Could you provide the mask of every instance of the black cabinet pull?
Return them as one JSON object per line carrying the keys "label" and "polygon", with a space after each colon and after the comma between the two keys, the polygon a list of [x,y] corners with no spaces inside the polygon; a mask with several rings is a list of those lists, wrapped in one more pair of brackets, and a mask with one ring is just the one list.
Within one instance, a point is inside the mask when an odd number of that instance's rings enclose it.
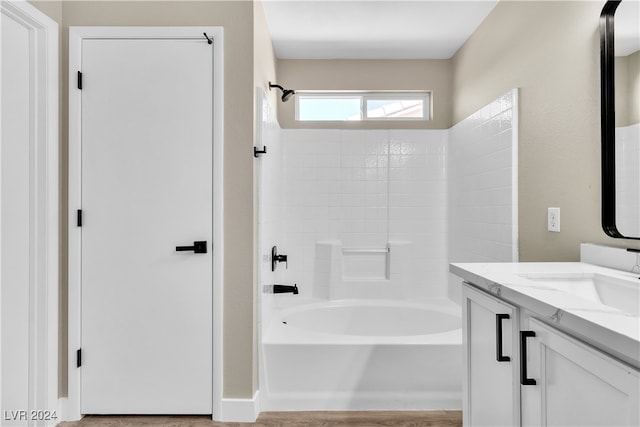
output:
{"label": "black cabinet pull", "polygon": [[502,319],[510,319],[510,314],[496,314],[496,360],[499,362],[508,362],[511,360],[509,356],[504,356],[502,350]]}
{"label": "black cabinet pull", "polygon": [[195,253],[207,253],[207,242],[205,241],[195,241],[193,245],[194,246],[176,246],[176,251],[192,251]]}
{"label": "black cabinet pull", "polygon": [[535,337],[536,335],[534,331],[521,331],[520,334],[520,381],[522,385],[536,385],[536,379],[527,378],[527,344],[526,339],[530,337]]}

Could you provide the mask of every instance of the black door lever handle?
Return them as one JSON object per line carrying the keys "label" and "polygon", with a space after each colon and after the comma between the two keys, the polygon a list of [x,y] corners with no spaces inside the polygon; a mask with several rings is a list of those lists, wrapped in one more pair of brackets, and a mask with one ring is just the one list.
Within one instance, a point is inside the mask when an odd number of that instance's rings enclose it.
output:
{"label": "black door lever handle", "polygon": [[194,246],[176,246],[176,251],[192,251],[195,253],[207,253],[207,242],[205,241],[195,241],[193,245]]}

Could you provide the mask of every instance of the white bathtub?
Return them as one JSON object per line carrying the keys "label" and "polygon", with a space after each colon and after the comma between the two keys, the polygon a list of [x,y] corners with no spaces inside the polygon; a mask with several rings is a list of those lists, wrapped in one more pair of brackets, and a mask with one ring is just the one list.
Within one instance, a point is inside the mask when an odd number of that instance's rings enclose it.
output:
{"label": "white bathtub", "polygon": [[263,337],[263,350],[261,383],[261,411],[310,410],[432,410],[461,408],[462,341],[460,307],[449,300],[435,300],[421,303],[401,301],[375,300],[342,300],[308,304],[281,310],[275,314]]}

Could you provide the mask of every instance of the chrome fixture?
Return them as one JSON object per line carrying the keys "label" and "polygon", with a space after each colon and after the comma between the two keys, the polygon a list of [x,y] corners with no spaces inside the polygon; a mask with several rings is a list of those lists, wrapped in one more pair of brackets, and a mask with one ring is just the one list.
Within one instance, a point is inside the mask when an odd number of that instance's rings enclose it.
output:
{"label": "chrome fixture", "polygon": [[279,88],[283,93],[281,98],[282,102],[287,102],[294,94],[295,96],[295,91],[290,89],[286,89],[284,88],[280,85],[269,82],[269,88],[270,90],[275,87],[275,88]]}

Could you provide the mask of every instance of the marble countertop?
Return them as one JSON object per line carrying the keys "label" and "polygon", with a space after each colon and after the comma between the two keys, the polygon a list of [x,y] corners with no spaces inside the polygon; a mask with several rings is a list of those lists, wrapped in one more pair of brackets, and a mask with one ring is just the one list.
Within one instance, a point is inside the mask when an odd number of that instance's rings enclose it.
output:
{"label": "marble countertop", "polygon": [[[565,331],[631,365],[640,370],[640,318],[637,311],[615,308],[602,302],[592,282],[593,277],[598,276],[623,281],[627,286],[636,284],[640,287],[640,274],[621,271],[580,262],[564,262],[560,263],[450,263],[450,272],[475,286],[534,313],[534,317]],[[627,301],[634,305],[637,301]]]}

